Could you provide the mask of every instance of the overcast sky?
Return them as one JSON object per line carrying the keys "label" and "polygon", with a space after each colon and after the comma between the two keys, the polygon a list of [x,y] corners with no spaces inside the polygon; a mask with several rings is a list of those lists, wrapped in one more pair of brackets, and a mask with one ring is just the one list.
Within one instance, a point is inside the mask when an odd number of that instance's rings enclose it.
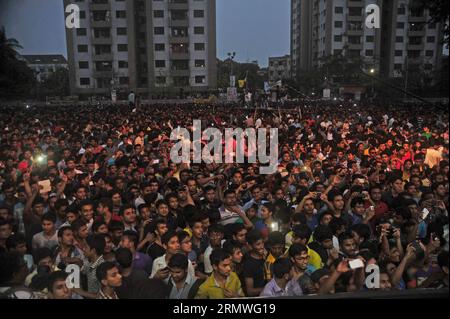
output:
{"label": "overcast sky", "polygon": [[[290,0],[216,0],[217,6],[217,47],[218,57],[222,59],[230,52],[235,51],[237,60],[243,62],[257,60],[261,66],[267,66],[269,56],[279,56],[289,54],[290,20]],[[0,24],[5,26],[8,37],[17,39],[23,47],[22,54],[62,54],[66,56],[66,44],[65,40],[63,0],[0,0]]]}

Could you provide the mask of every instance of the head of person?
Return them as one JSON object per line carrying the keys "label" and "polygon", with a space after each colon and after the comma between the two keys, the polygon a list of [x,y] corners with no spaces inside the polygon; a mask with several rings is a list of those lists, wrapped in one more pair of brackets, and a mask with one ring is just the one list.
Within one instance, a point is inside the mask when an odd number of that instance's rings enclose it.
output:
{"label": "head of person", "polygon": [[0,253],[0,287],[11,285],[23,285],[26,278],[28,274],[28,268],[26,263],[22,255],[17,252],[11,252]]}
{"label": "head of person", "polygon": [[308,250],[307,246],[297,243],[293,243],[289,249],[289,256],[293,265],[302,271],[306,271],[307,268],[309,263],[309,259]]}
{"label": "head of person", "polygon": [[179,283],[184,281],[186,278],[188,274],[188,259],[186,255],[181,253],[177,253],[170,258],[168,265],[171,277],[175,283]]}
{"label": "head of person", "polygon": [[124,230],[119,246],[120,244],[120,247],[129,249],[130,250],[133,252],[135,252],[138,244],[139,238],[138,234],[136,232],[129,230],[125,231]]}
{"label": "head of person", "polygon": [[358,247],[364,242],[370,239],[371,234],[371,230],[369,225],[365,224],[355,224],[350,227],[350,230],[355,241],[355,243]]}
{"label": "head of person", "polygon": [[260,231],[256,230],[253,230],[248,233],[247,238],[248,243],[251,247],[252,251],[252,253],[260,257],[263,257],[265,252],[264,242],[263,237]]}
{"label": "head of person", "polygon": [[118,221],[112,220],[109,225],[109,229],[111,237],[112,240],[115,245],[118,245],[120,241],[124,231],[124,224],[120,221]]}
{"label": "head of person", "polygon": [[67,299],[71,299],[72,295],[72,290],[67,285],[67,281],[68,274],[64,271],[59,270],[53,272],[49,275],[47,287],[48,291],[48,295],[49,299],[56,299],[60,300]]}
{"label": "head of person", "polygon": [[107,261],[103,263],[102,263],[97,267],[96,272],[96,276],[97,280],[101,283],[102,287],[117,288],[119,288],[122,284],[122,276],[120,273],[118,268],[115,263]]}
{"label": "head of person", "polygon": [[212,265],[215,274],[225,278],[229,277],[232,271],[232,260],[231,255],[221,248],[220,248],[213,250],[210,256],[211,265]]}
{"label": "head of person", "polygon": [[344,199],[341,193],[332,191],[328,194],[328,198],[335,210],[342,211],[344,208],[345,204]]}
{"label": "head of person", "polygon": [[384,268],[380,269],[379,286],[379,290],[384,291],[389,291],[392,289],[392,285],[391,278],[387,269],[383,267]]}
{"label": "head of person", "polygon": [[332,212],[328,210],[328,211],[323,212],[320,216],[319,223],[320,225],[327,226],[330,224],[334,217]]}
{"label": "head of person", "polygon": [[232,239],[237,241],[244,245],[247,243],[246,234],[247,236],[247,230],[244,225],[240,223],[237,223],[232,226],[232,231],[231,229],[232,235]]}
{"label": "head of person", "polygon": [[42,216],[41,221],[41,225],[44,233],[47,234],[52,234],[55,230],[56,217],[54,214],[50,213],[46,213]]}
{"label": "head of person", "polygon": [[163,246],[163,247],[166,251],[166,255],[167,254],[173,255],[179,252],[181,247],[178,238],[177,233],[176,233],[172,231],[168,231],[163,235],[161,239]]}
{"label": "head of person", "polygon": [[310,239],[312,232],[310,228],[305,224],[301,224],[299,225],[295,225],[292,229],[292,243],[296,243],[306,245]]}
{"label": "head of person", "polygon": [[92,225],[92,230],[94,233],[95,234],[105,234],[109,233],[109,230],[107,225],[105,221],[103,220],[95,220]]}
{"label": "head of person", "polygon": [[0,219],[0,240],[5,241],[12,235],[12,229],[13,231],[12,225],[12,221],[4,219]]}
{"label": "head of person", "polygon": [[187,255],[188,254],[192,251],[192,243],[190,235],[186,231],[180,230],[182,231],[177,232],[177,234],[180,245],[181,252]]}
{"label": "head of person", "polygon": [[89,232],[87,224],[83,220],[79,219],[76,219],[71,225],[74,232],[75,237],[79,240],[83,240],[87,238],[89,234]]}
{"label": "head of person", "polygon": [[20,233],[16,234],[14,234],[8,237],[6,240],[5,244],[8,251],[16,252],[23,256],[27,253],[26,239],[24,235]]}
{"label": "head of person", "polygon": [[162,238],[163,235],[168,232],[168,230],[167,221],[163,219],[160,218],[155,221],[155,225],[154,230],[155,234],[161,238]]}
{"label": "head of person", "polygon": [[82,219],[86,222],[87,222],[91,221],[94,215],[94,206],[91,200],[82,200],[80,204],[80,214]]}
{"label": "head of person", "polygon": [[105,197],[105,198],[100,199],[99,203],[97,207],[97,211],[100,215],[104,216],[107,214],[111,214],[113,210],[114,206],[112,199],[110,198]]}
{"label": "head of person", "polygon": [[137,220],[137,216],[135,208],[133,205],[124,205],[121,210],[120,213],[123,219],[123,222],[126,224],[131,225],[135,224]]}
{"label": "head of person", "polygon": [[233,190],[227,189],[224,193],[224,204],[227,206],[236,206],[237,202],[236,194]]}
{"label": "head of person", "polygon": [[333,234],[331,228],[328,226],[318,225],[314,231],[314,240],[317,241],[320,245],[326,249],[330,249],[333,248],[333,243],[332,238],[333,240]]}
{"label": "head of person", "polygon": [[273,272],[274,278],[279,280],[283,280],[287,282],[292,279],[292,274],[291,270],[292,266],[290,259],[286,258],[279,258],[274,262],[273,267]]}
{"label": "head of person", "polygon": [[86,241],[87,247],[85,251],[85,255],[88,259],[93,260],[103,255],[104,253],[105,248],[106,244],[104,237],[99,234],[97,235],[93,234],[95,235],[89,235],[86,239]]}
{"label": "head of person", "polygon": [[75,238],[74,239],[74,234],[73,230],[71,226],[64,226],[60,228],[59,228],[57,233],[59,245],[62,247],[69,247],[73,246]]}
{"label": "head of person", "polygon": [[285,246],[285,240],[284,236],[281,232],[277,231],[276,231],[269,233],[269,236],[267,244],[270,252],[273,257],[278,258],[283,255]]}
{"label": "head of person", "polygon": [[229,253],[232,258],[232,262],[236,265],[237,264],[241,264],[243,259],[243,254],[242,249],[243,245],[238,241],[234,240],[227,240],[223,245],[223,249],[228,253]]}
{"label": "head of person", "polygon": [[347,231],[339,235],[338,240],[339,238],[340,251],[349,257],[356,257],[357,251],[357,245],[353,236],[351,232]]}
{"label": "head of person", "polygon": [[221,243],[224,237],[224,232],[222,228],[218,225],[212,225],[208,230],[209,241],[212,248],[217,248],[221,247]]}
{"label": "head of person", "polygon": [[[331,274],[329,270],[325,268],[321,268],[313,272],[310,277],[314,285],[315,290],[316,292],[319,291],[320,287],[327,281]],[[333,289],[329,292],[334,293],[334,289]]]}
{"label": "head of person", "polygon": [[121,247],[115,251],[115,259],[118,264],[121,268],[122,269],[128,269],[132,267],[133,258],[133,254],[131,250],[127,248]]}
{"label": "head of person", "polygon": [[363,216],[365,211],[365,204],[363,198],[358,196],[359,197],[356,197],[351,200],[351,204],[350,204],[352,212],[353,213],[359,216]]}

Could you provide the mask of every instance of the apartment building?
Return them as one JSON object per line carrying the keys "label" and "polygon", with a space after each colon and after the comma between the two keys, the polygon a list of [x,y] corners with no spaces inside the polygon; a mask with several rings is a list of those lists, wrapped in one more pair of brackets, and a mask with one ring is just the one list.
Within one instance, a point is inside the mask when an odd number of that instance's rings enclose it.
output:
{"label": "apartment building", "polygon": [[68,67],[68,63],[65,57],[61,55],[22,55],[21,57],[27,64],[30,69],[32,69],[35,75],[38,82],[41,82],[46,79],[59,69]]}
{"label": "apartment building", "polygon": [[80,7],[80,29],[66,29],[70,80],[72,94],[107,94],[112,90],[133,91],[149,96],[156,94],[176,92],[182,89],[188,92],[195,91],[202,92],[217,88],[216,39],[216,15],[215,0],[64,0],[64,5],[75,4]]}
{"label": "apartment building", "polygon": [[284,56],[280,57],[269,57],[268,75],[269,81],[272,84],[280,80],[288,79],[291,78],[291,58],[288,54]]}

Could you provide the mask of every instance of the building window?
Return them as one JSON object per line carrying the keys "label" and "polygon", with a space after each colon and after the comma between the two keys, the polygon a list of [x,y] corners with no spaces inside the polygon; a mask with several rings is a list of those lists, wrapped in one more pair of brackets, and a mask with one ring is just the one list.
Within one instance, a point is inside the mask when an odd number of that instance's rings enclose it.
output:
{"label": "building window", "polygon": [[373,50],[371,49],[367,49],[365,52],[365,56],[373,56]]}
{"label": "building window", "polygon": [[334,25],[336,29],[337,28],[342,28],[343,26],[343,22],[341,21],[335,21]]}
{"label": "building window", "polygon": [[85,28],[80,28],[76,29],[76,32],[77,36],[86,36],[87,34],[87,29]]}
{"label": "building window", "polygon": [[156,43],[155,46],[155,51],[165,51],[165,44],[163,43]]}
{"label": "building window", "polygon": [[405,23],[403,22],[397,22],[397,29],[404,29],[405,25]]}
{"label": "building window", "polygon": [[195,67],[200,68],[204,68],[206,66],[205,61],[206,60],[195,60]]}
{"label": "building window", "polygon": [[122,85],[128,85],[129,83],[129,77],[120,77],[119,80],[119,84]]}
{"label": "building window", "polygon": [[342,54],[342,50],[340,49],[335,49],[333,52],[334,55],[337,56],[341,55]]}
{"label": "building window", "polygon": [[126,11],[124,10],[120,10],[116,11],[116,18],[126,18]]}
{"label": "building window", "polygon": [[162,76],[156,76],[155,79],[156,84],[162,85],[166,84],[166,77]]}
{"label": "building window", "polygon": [[128,51],[128,47],[127,44],[118,44],[117,49],[118,47],[118,52],[124,52]]}
{"label": "building window", "polygon": [[117,35],[127,35],[127,28],[119,27],[121,28],[117,28]]}
{"label": "building window", "polygon": [[79,69],[88,69],[89,67],[89,62],[87,61],[79,61]]}
{"label": "building window", "polygon": [[430,71],[432,70],[433,65],[428,63],[429,64],[425,64],[424,67],[424,69]]}
{"label": "building window", "polygon": [[396,43],[403,43],[403,37],[401,36],[397,36],[396,39]]}
{"label": "building window", "polygon": [[204,10],[194,10],[194,18],[203,18],[204,16]]}
{"label": "building window", "polygon": [[397,14],[399,15],[403,15],[407,12],[406,11],[404,6],[402,7],[397,8]]}
{"label": "building window", "polygon": [[166,66],[166,61],[164,60],[155,60],[155,67],[158,68],[165,68]]}
{"label": "building window", "polygon": [[429,29],[436,29],[436,23],[430,23],[428,26]]}
{"label": "building window", "polygon": [[154,10],[153,13],[153,17],[156,18],[164,18],[164,11],[162,10]]}
{"label": "building window", "polygon": [[403,55],[403,51],[401,50],[395,50],[395,56],[398,57],[402,57]]}
{"label": "building window", "polygon": [[204,76],[195,76],[195,83],[198,84],[202,84],[206,83],[206,77]]}
{"label": "building window", "polygon": [[81,53],[88,52],[88,45],[78,45],[78,52]]}
{"label": "building window", "polygon": [[342,14],[343,12],[343,7],[341,7],[337,6],[336,8],[335,6],[335,13],[338,14]]}
{"label": "building window", "polygon": [[427,43],[434,43],[435,41],[435,37],[433,36],[428,36],[427,39]]}
{"label": "building window", "polygon": [[403,70],[402,69],[402,64],[400,63],[396,64],[394,64],[394,70],[399,71]]}
{"label": "building window", "polygon": [[118,61],[118,67],[122,69],[127,68],[128,68],[128,62],[126,61]]}
{"label": "building window", "polygon": [[366,36],[366,42],[371,43],[375,42],[374,41],[374,36]]}
{"label": "building window", "polygon": [[334,37],[334,41],[337,42],[342,42],[342,35],[335,35]]}
{"label": "building window", "polygon": [[90,85],[90,78],[80,78],[80,85],[84,86],[85,85]]}
{"label": "building window", "polygon": [[86,12],[85,11],[81,11],[79,12],[80,16],[80,19],[85,19],[86,17]]}
{"label": "building window", "polygon": [[205,49],[205,44],[203,43],[195,43],[194,46],[195,51],[204,51]]}
{"label": "building window", "polygon": [[194,34],[201,35],[205,33],[204,27],[194,27]]}
{"label": "building window", "polygon": [[164,27],[154,27],[154,34],[157,35],[164,35]]}
{"label": "building window", "polygon": [[434,51],[432,50],[426,50],[425,55],[428,57],[433,57],[434,55]]}

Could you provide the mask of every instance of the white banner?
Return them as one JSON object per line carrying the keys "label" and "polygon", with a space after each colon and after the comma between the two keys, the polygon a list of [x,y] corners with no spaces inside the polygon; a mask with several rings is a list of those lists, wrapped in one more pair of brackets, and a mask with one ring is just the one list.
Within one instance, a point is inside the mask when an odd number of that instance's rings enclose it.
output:
{"label": "white banner", "polygon": [[236,82],[236,77],[234,76],[230,76],[230,87],[235,87],[236,85],[235,86]]}
{"label": "white banner", "polygon": [[234,102],[238,100],[237,91],[238,90],[234,87],[230,87],[228,88],[227,89],[227,101],[232,102]]}
{"label": "white banner", "polygon": [[331,90],[329,89],[324,89],[323,92],[323,98],[328,99],[330,99],[331,95]]}

